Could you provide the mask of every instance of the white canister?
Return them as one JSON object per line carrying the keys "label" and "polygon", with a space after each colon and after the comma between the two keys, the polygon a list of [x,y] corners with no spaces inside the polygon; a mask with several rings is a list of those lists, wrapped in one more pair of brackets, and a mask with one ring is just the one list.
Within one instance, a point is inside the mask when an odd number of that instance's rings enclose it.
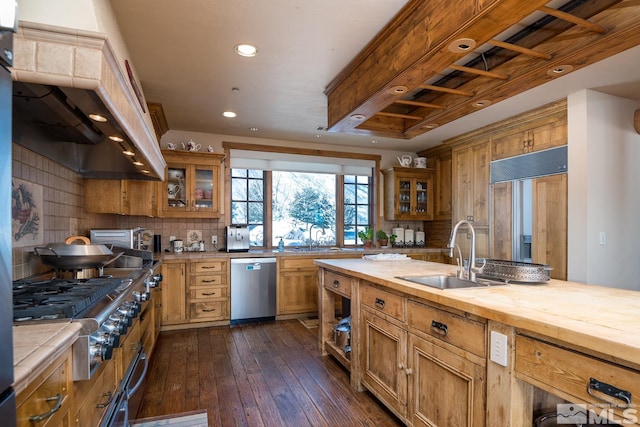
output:
{"label": "white canister", "polygon": [[415,234],[415,241],[416,245],[421,245],[421,246],[425,244],[425,233],[422,231],[416,231]]}
{"label": "white canister", "polygon": [[408,228],[404,230],[404,242],[409,245],[413,244],[414,242],[414,230]]}
{"label": "white canister", "polygon": [[172,241],[173,248],[175,253],[182,253],[184,248],[183,246],[183,242],[181,239],[177,239]]}
{"label": "white canister", "polygon": [[392,234],[396,235],[396,239],[395,240],[396,244],[399,244],[404,243],[405,236],[403,228],[398,227],[392,229]]}

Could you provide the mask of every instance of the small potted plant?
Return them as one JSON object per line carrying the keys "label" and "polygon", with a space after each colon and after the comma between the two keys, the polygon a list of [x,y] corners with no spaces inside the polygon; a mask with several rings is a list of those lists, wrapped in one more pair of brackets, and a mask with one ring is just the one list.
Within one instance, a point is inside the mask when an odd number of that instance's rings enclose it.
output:
{"label": "small potted plant", "polygon": [[389,237],[385,231],[380,229],[376,233],[376,237],[378,242],[381,247],[385,247],[389,245],[388,244]]}
{"label": "small potted plant", "polygon": [[368,248],[372,246],[373,240],[373,229],[367,226],[365,229],[358,232],[358,236],[362,242],[365,248]]}
{"label": "small potted plant", "polygon": [[391,234],[388,236],[392,247],[394,247],[396,241],[397,235],[393,234]]}

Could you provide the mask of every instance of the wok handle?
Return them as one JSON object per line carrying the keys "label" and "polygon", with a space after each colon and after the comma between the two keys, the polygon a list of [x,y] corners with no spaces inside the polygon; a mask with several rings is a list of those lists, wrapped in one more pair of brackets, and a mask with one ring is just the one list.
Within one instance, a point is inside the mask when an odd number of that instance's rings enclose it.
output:
{"label": "wok handle", "polygon": [[88,237],[82,236],[76,235],[78,236],[71,236],[65,239],[64,243],[66,244],[70,244],[76,241],[77,240],[81,240],[84,244],[89,245],[90,243],[90,241]]}

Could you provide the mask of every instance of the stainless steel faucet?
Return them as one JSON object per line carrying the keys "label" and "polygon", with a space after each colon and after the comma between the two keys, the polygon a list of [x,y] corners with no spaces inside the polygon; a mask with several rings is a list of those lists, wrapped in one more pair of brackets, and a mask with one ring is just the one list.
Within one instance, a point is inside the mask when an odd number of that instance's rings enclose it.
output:
{"label": "stainless steel faucet", "polygon": [[456,246],[455,241],[458,230],[461,225],[467,225],[471,233],[471,240],[469,262],[465,270],[464,263],[459,246],[458,245],[459,262],[458,260],[459,270],[459,277],[465,279],[470,280],[475,282],[477,279],[477,274],[482,273],[485,263],[479,269],[476,265],[475,230],[472,223],[466,220],[460,220],[454,227],[451,233],[449,242],[447,246],[449,249],[449,256],[453,258],[454,250]]}
{"label": "stainless steel faucet", "polygon": [[[315,224],[312,224],[309,230],[309,250],[313,250],[313,244],[312,233],[313,226],[320,227]],[[318,232],[320,232],[321,231],[323,235],[325,234],[324,229],[323,229],[316,231],[316,246],[319,247],[318,236]]]}

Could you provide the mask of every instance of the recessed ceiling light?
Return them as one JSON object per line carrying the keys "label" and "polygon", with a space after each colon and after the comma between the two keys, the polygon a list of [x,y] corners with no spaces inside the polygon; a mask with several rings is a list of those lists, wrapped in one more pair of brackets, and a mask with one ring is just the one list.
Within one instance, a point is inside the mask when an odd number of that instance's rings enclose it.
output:
{"label": "recessed ceiling light", "polygon": [[125,154],[127,156],[134,156],[135,154],[136,153],[130,150],[126,149],[124,151],[123,149],[123,154]]}
{"label": "recessed ceiling light", "polygon": [[429,129],[433,129],[439,127],[439,124],[435,123],[430,123],[422,126],[422,128]]}
{"label": "recessed ceiling light", "polygon": [[133,164],[137,166],[141,166],[145,164],[139,161],[135,160],[134,159]]}
{"label": "recessed ceiling light", "polygon": [[223,116],[229,118],[233,118],[237,117],[237,114],[235,112],[231,111],[226,111],[222,113]]}
{"label": "recessed ceiling light", "polygon": [[468,52],[473,49],[476,45],[476,41],[470,38],[463,38],[452,41],[448,47],[449,51],[456,53],[464,53]]}
{"label": "recessed ceiling light", "polygon": [[480,108],[485,107],[491,105],[491,101],[489,100],[478,100],[480,101],[476,101],[471,104],[473,107]]}
{"label": "recessed ceiling light", "polygon": [[322,137],[322,135],[318,134],[313,135],[316,137],[314,138],[318,138],[318,139]]}
{"label": "recessed ceiling light", "polygon": [[250,127],[249,130],[253,132],[257,132],[258,130],[258,128],[256,127]]}
{"label": "recessed ceiling light", "polygon": [[360,121],[365,119],[367,117],[363,114],[353,114],[349,117],[353,120]]}
{"label": "recessed ceiling light", "polygon": [[559,65],[547,71],[547,75],[551,76],[552,77],[557,77],[568,73],[574,70],[574,67],[570,65]]}
{"label": "recessed ceiling light", "polygon": [[124,139],[118,136],[114,135],[110,136],[109,135],[109,139],[116,142],[123,142],[124,140]]}
{"label": "recessed ceiling light", "polygon": [[373,144],[377,144],[378,142],[378,140],[371,140],[372,145]]}
{"label": "recessed ceiling light", "polygon": [[148,174],[151,172],[148,170],[143,170],[145,169],[141,170],[142,173]]}
{"label": "recessed ceiling light", "polygon": [[400,95],[406,93],[408,90],[409,89],[405,86],[399,85],[391,87],[387,91],[387,93],[394,95]]}
{"label": "recessed ceiling light", "polygon": [[99,122],[107,122],[107,118],[98,114],[89,114],[89,117],[93,120]]}
{"label": "recessed ceiling light", "polygon": [[237,54],[244,57],[253,57],[257,55],[258,51],[257,47],[253,45],[249,44],[239,44],[235,46],[234,45],[234,49]]}

